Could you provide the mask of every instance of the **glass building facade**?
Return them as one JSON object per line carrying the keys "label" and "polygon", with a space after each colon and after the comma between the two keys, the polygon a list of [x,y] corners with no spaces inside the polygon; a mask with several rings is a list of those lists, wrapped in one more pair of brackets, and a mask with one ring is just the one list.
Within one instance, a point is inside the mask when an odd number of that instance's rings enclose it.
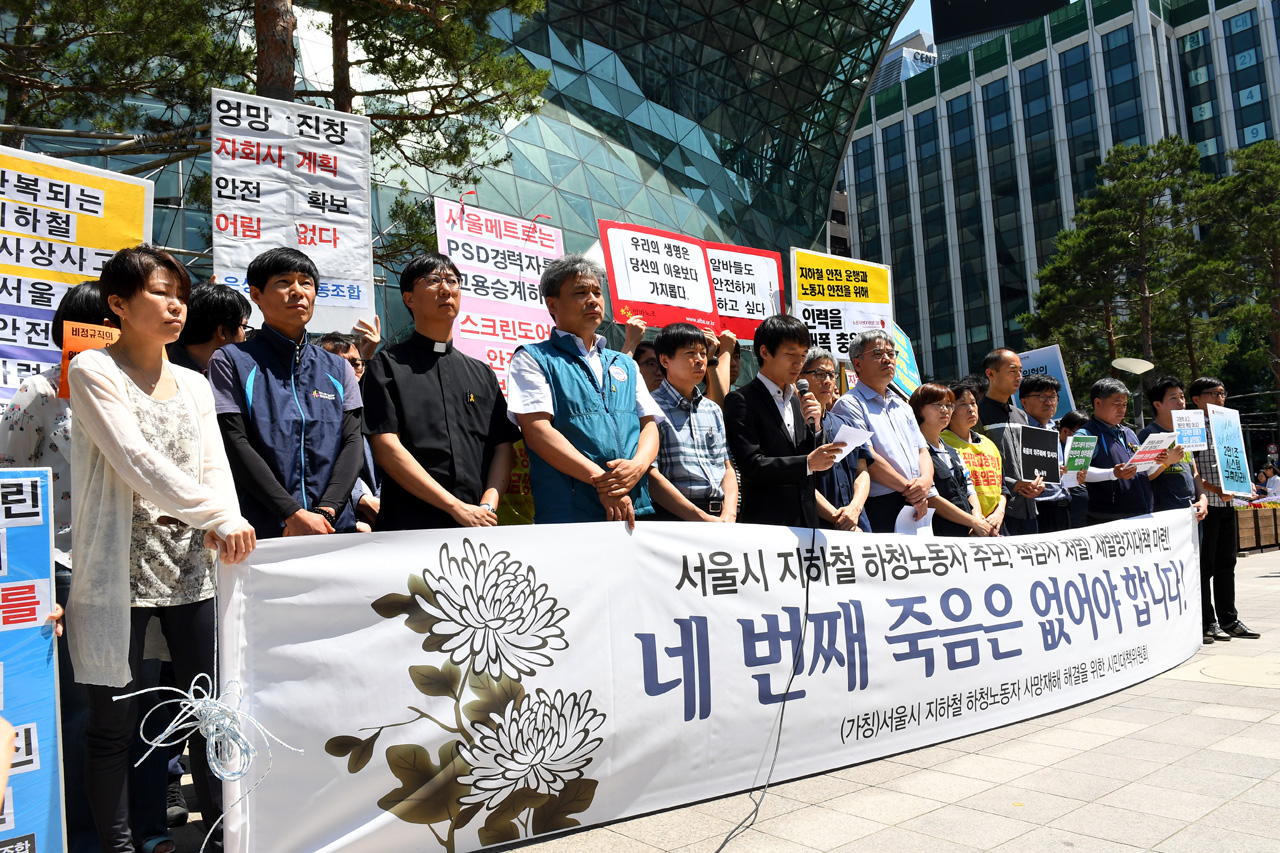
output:
{"label": "glass building facade", "polygon": [[[1051,258],[1057,233],[1071,222],[1079,199],[1094,192],[1097,166],[1112,146],[1123,142],[1148,144],[1177,133],[1200,147],[1202,169],[1219,175],[1227,168],[1227,151],[1276,136],[1275,117],[1280,106],[1280,0],[1077,0],[1047,16],[992,38],[876,95],[860,115],[844,164],[855,197],[833,193],[832,213],[848,211],[847,230],[832,222],[832,241],[847,239],[850,255],[892,266],[895,310],[915,346],[925,375],[949,380],[979,368],[982,357],[995,346],[1023,347],[1026,339],[1017,317],[1031,308],[1037,288],[1036,272]],[[884,174],[906,173],[894,183],[914,188],[906,207],[887,179],[881,186],[858,171],[878,164]],[[890,254],[881,247],[879,223],[892,223]],[[890,165],[890,152],[905,151],[909,163]],[[945,141],[940,158],[935,140]]]}

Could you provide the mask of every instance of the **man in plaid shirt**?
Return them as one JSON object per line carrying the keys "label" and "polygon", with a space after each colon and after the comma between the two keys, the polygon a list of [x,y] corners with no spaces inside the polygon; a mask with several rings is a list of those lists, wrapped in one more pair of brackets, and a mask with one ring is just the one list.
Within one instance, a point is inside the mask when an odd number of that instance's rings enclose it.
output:
{"label": "man in plaid shirt", "polygon": [[1207,514],[1201,525],[1201,585],[1204,643],[1221,642],[1237,638],[1257,639],[1261,635],[1251,630],[1239,619],[1235,606],[1234,572],[1238,550],[1236,514],[1232,504],[1232,496],[1221,489],[1222,480],[1214,449],[1214,443],[1206,405],[1224,406],[1227,396],[1222,380],[1211,377],[1200,377],[1190,384],[1189,393],[1192,403],[1205,414],[1209,448],[1194,452],[1200,484],[1208,500]]}
{"label": "man in plaid shirt", "polygon": [[706,375],[707,361],[706,340],[699,328],[687,323],[675,323],[664,328],[653,343],[665,378],[652,397],[668,418],[659,424],[660,447],[656,462],[658,474],[650,473],[651,494],[655,503],[656,520],[735,522],[737,506],[737,482],[727,446],[722,410],[699,390],[698,385]]}

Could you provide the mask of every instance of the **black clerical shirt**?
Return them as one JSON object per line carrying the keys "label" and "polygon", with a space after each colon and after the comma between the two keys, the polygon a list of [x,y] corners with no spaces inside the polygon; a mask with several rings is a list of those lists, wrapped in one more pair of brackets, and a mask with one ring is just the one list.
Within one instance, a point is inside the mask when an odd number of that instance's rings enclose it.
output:
{"label": "black clerical shirt", "polygon": [[[451,342],[439,343],[415,332],[410,339],[381,351],[371,362],[363,382],[365,434],[397,433],[403,446],[442,487],[464,502],[478,504],[482,497],[490,464],[497,445],[520,440],[519,430],[508,421],[506,403],[493,370],[487,364],[455,350]],[[446,512],[416,497],[388,475],[383,480],[380,509],[374,530],[394,530],[457,527],[455,520]]]}

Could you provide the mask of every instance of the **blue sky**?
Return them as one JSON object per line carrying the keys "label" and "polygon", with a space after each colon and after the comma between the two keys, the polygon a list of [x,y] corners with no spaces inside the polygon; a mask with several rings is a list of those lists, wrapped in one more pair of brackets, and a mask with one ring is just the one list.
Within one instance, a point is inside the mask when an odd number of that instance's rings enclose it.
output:
{"label": "blue sky", "polygon": [[919,29],[928,32],[932,31],[930,0],[914,0],[898,29],[896,34],[899,38]]}

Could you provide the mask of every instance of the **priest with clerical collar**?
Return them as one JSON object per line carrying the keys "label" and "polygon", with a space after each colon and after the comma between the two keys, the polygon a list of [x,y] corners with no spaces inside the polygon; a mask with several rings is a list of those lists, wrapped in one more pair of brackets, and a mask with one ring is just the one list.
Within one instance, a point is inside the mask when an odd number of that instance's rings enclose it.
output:
{"label": "priest with clerical collar", "polygon": [[455,350],[451,332],[460,307],[461,276],[455,264],[445,255],[429,252],[410,261],[400,277],[401,298],[415,320],[412,337],[381,352],[369,363],[364,381],[365,429],[375,460],[384,473],[380,509],[374,530],[496,526],[496,508],[509,480],[514,461],[513,443],[521,436],[507,416],[507,405],[494,372],[488,364]]}

